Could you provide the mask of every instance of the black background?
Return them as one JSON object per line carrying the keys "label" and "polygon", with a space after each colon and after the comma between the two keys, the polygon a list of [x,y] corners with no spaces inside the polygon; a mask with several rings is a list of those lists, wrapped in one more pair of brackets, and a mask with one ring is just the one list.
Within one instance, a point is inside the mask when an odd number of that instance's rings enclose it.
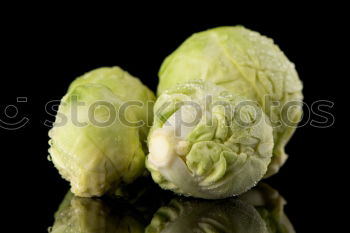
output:
{"label": "black background", "polygon": [[[53,223],[53,215],[69,186],[62,180],[53,166],[47,159],[48,139],[47,133],[49,129],[43,122],[55,119],[45,112],[45,104],[51,100],[58,100],[64,95],[69,84],[75,77],[97,67],[118,65],[140,79],[152,89],[156,91],[157,79],[157,72],[163,59],[192,33],[218,26],[241,24],[272,38],[295,64],[304,85],[305,102],[309,104],[317,100],[329,100],[336,104],[329,110],[335,117],[335,123],[332,127],[324,129],[307,126],[299,128],[285,150],[291,157],[279,173],[267,181],[283,195],[288,203],[286,210],[297,232],[316,232],[320,230],[335,232],[342,222],[337,207],[343,207],[346,202],[346,197],[341,190],[346,185],[344,171],[341,167],[348,152],[342,150],[346,145],[340,143],[339,103],[346,78],[341,72],[347,68],[340,55],[345,53],[346,27],[340,17],[328,15],[337,15],[337,11],[330,9],[317,10],[313,9],[304,14],[296,10],[289,13],[283,10],[277,15],[273,12],[259,15],[240,17],[236,16],[235,11],[215,14],[204,13],[187,18],[181,13],[170,15],[145,12],[141,15],[130,8],[107,12],[99,11],[103,16],[98,16],[91,12],[83,12],[82,16],[74,19],[62,12],[53,15],[49,12],[39,16],[34,14],[5,16],[2,21],[1,52],[1,87],[0,112],[4,118],[3,111],[8,104],[16,104],[16,97],[22,96],[28,98],[28,104],[18,104],[19,112],[18,116],[26,116],[31,120],[23,129],[12,131],[0,129],[2,150],[1,167],[1,192],[5,219],[4,224],[15,227],[16,231],[22,229],[44,232]],[[266,19],[266,15],[272,16],[270,21]]]}

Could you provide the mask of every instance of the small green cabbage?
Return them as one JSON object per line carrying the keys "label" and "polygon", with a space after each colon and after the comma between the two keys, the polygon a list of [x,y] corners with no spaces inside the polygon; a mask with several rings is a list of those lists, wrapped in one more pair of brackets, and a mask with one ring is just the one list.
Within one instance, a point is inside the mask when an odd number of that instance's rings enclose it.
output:
{"label": "small green cabbage", "polygon": [[[152,120],[152,113],[153,103],[155,98],[151,91],[138,80],[119,68],[115,67],[96,69],[76,79],[71,85],[67,93],[62,99],[53,128],[49,131],[50,141],[50,147],[49,151],[52,161],[62,176],[71,183],[71,191],[76,195],[84,197],[100,196],[109,191],[113,192],[120,183],[131,183],[134,179],[143,174],[146,149],[145,142],[149,128],[147,122]],[[139,127],[128,125],[125,121],[132,122],[143,121],[145,126]],[[131,105],[120,115],[119,109],[127,103]],[[143,105],[136,107],[135,102]]]}
{"label": "small green cabbage", "polygon": [[146,161],[146,166],[151,173],[153,180],[162,187],[183,195],[211,199],[218,199],[240,194],[251,188],[265,175],[272,156],[273,142],[272,130],[268,118],[257,104],[236,95],[208,82],[196,81],[184,84],[180,84],[162,93],[157,100],[154,107],[154,122],[148,138],[149,152]]}
{"label": "small green cabbage", "polygon": [[264,183],[259,183],[256,187],[248,192],[239,197],[239,199],[245,202],[254,206],[260,214],[264,220],[266,224],[269,233],[295,233],[293,226],[284,211],[284,207],[286,203],[285,199],[278,193],[278,191],[272,188],[268,185]]}
{"label": "small green cabbage", "polygon": [[[255,32],[240,26],[234,27],[221,27],[194,34],[183,43],[177,50],[167,57],[160,68],[159,75],[158,96],[176,84],[198,79],[209,81],[227,89],[232,92],[258,102],[265,112],[269,116],[274,128],[274,148],[272,161],[266,176],[276,174],[287,158],[284,148],[294,131],[296,123],[300,120],[302,113],[302,85],[294,66],[272,40]],[[286,104],[293,105],[288,112],[282,107]],[[289,119],[287,124],[287,114]]]}
{"label": "small green cabbage", "polygon": [[241,201],[232,199],[216,201],[206,201],[174,199],[166,206],[162,207],[157,211],[149,225],[146,229],[145,233],[158,233],[162,232],[173,233],[200,233],[215,232],[238,233],[268,233],[265,222],[254,208],[254,207]]}
{"label": "small green cabbage", "polygon": [[121,203],[113,208],[106,202],[96,198],[87,198],[74,196],[71,192],[68,192],[63,200],[54,216],[55,220],[53,226],[49,228],[49,233],[123,233],[121,232],[130,233],[143,233],[145,228],[142,222],[139,221],[137,215],[125,207],[121,207]]}

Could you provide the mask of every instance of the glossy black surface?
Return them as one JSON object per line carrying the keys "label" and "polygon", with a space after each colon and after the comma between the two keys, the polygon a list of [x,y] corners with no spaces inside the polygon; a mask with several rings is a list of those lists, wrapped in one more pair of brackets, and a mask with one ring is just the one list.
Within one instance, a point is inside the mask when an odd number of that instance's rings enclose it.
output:
{"label": "glossy black surface", "polygon": [[[343,222],[338,207],[345,209],[346,197],[341,190],[347,184],[344,157],[347,157],[346,143],[341,142],[340,132],[346,132],[340,121],[342,108],[339,103],[343,95],[345,99],[348,92],[344,91],[346,75],[342,72],[348,68],[338,53],[345,53],[344,28],[340,17],[328,17],[329,9],[323,11],[313,10],[304,14],[298,11],[287,13],[284,7],[273,20],[265,20],[265,15],[250,17],[234,18],[235,13],[214,15],[204,14],[198,17],[182,18],[181,14],[157,16],[155,20],[150,20],[147,14],[141,17],[130,8],[126,9],[122,17],[119,13],[122,9],[106,14],[101,19],[93,13],[87,13],[76,21],[62,13],[51,16],[48,12],[36,18],[34,14],[20,14],[16,22],[9,23],[5,19],[1,22],[3,33],[1,47],[2,62],[0,103],[2,115],[4,106],[15,102],[17,97],[22,96],[28,97],[28,104],[22,105],[20,113],[31,119],[27,127],[14,131],[0,130],[2,150],[1,171],[1,189],[2,211],[5,215],[1,221],[13,230],[7,232],[46,232],[48,227],[54,223],[54,214],[63,198],[69,188],[68,183],[61,179],[53,165],[47,160],[48,138],[47,133],[49,129],[43,122],[55,119],[44,111],[47,101],[60,99],[64,94],[70,82],[79,75],[96,67],[118,65],[138,77],[152,89],[156,90],[158,69],[164,58],[192,33],[216,26],[241,24],[272,38],[295,64],[304,85],[305,103],[311,103],[322,98],[336,103],[330,111],[337,117],[333,127],[323,129],[307,126],[299,128],[285,150],[290,156],[288,161],[278,174],[265,181],[279,192],[288,202],[285,211],[297,232],[317,232],[321,231],[338,232]],[[159,191],[154,191],[153,197],[145,200],[148,205],[158,201],[157,196]]]}
{"label": "glossy black surface", "polygon": [[146,178],[141,178],[132,185],[123,189],[119,196],[105,196],[101,198],[84,198],[75,196],[69,191],[65,196],[54,216],[55,220],[49,231],[53,233],[72,232],[102,232],[106,233],[123,232],[135,233],[140,232],[154,233],[161,232],[186,233],[195,232],[260,233],[294,233],[295,231],[292,224],[284,212],[285,200],[275,189],[266,184],[262,183],[241,196],[219,200],[203,200],[180,196],[161,190],[154,185],[152,181]]}

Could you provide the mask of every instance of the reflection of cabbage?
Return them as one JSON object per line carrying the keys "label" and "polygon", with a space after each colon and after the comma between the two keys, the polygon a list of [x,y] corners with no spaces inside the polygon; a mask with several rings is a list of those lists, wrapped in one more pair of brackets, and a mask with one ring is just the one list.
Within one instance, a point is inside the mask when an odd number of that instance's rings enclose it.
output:
{"label": "reflection of cabbage", "polygon": [[199,233],[214,232],[239,233],[268,233],[265,223],[256,210],[252,206],[238,200],[228,200],[214,201],[210,202],[206,201],[184,200],[174,199],[166,206],[159,209],[154,216],[150,224],[146,229],[146,233],[157,233],[161,232],[166,233],[190,233],[195,232]]}
{"label": "reflection of cabbage", "polygon": [[[132,122],[142,121],[147,122],[153,118],[146,102],[155,100],[153,93],[137,79],[117,67],[112,68],[103,68],[92,71],[78,78],[72,83],[67,93],[63,98],[57,114],[55,125],[49,132],[51,148],[49,150],[53,163],[63,177],[71,183],[72,191],[75,195],[87,197],[102,195],[108,191],[113,191],[121,182],[130,183],[144,172],[145,149],[144,144],[148,130],[147,125],[140,128],[128,126],[122,119]],[[128,107],[121,119],[118,114],[118,109],[128,101],[137,101],[144,106]],[[59,125],[63,115],[68,121],[63,125]],[[76,123],[87,122],[86,126],[80,126]],[[83,102],[85,106],[80,106],[78,102]],[[106,121],[106,125],[97,125]],[[97,107],[92,112],[92,106]]]}
{"label": "reflection of cabbage", "polygon": [[296,233],[292,225],[284,212],[285,200],[277,192],[266,184],[260,184],[244,194],[237,199],[229,199],[214,201],[195,200],[184,198],[174,198],[169,204],[162,207],[156,212],[151,222],[146,229],[146,233],[171,232],[175,233],[198,232],[216,232],[239,233],[237,232],[247,233],[251,232],[258,233]]}
{"label": "reflection of cabbage", "polygon": [[[144,232],[144,227],[132,214],[123,212],[115,213],[113,211],[110,207],[101,200],[97,199],[77,197],[69,192],[64,199],[55,215],[55,221],[53,226],[50,230],[51,233],[120,233],[124,232],[129,233],[140,233]],[[126,211],[125,209],[118,211]]]}
{"label": "reflection of cabbage", "polygon": [[[285,120],[287,112],[281,113],[283,105],[290,101],[298,101],[302,100],[302,86],[294,66],[274,43],[272,40],[257,33],[239,26],[237,27],[222,27],[195,34],[186,40],[176,51],[166,58],[160,70],[159,74],[160,82],[158,88],[158,95],[178,83],[183,83],[191,80],[200,79],[212,82],[233,92],[249,99],[258,101],[272,122]],[[266,176],[276,173],[285,161],[287,157],[284,151],[284,148],[294,131],[294,128],[286,125],[282,121],[280,126],[275,125],[274,132],[274,140],[275,144],[272,162],[269,166],[269,170]],[[295,108],[290,108],[288,113],[290,121],[297,122],[301,116],[301,105],[299,102]],[[277,100],[279,105],[274,106]]]}
{"label": "reflection of cabbage", "polygon": [[[154,107],[155,119],[148,140],[150,153],[146,161],[146,166],[151,172],[153,179],[163,188],[172,190],[185,195],[210,199],[217,199],[239,194],[254,186],[265,174],[272,155],[273,142],[272,129],[265,116],[257,105],[243,105],[244,99],[230,93],[212,84],[199,81],[180,85],[164,92],[158,99]],[[213,105],[211,109],[206,106],[210,97]],[[243,121],[250,124],[245,125],[238,121],[237,115]],[[181,120],[188,124],[182,124],[177,121]],[[240,109],[236,108],[240,104]],[[239,113],[235,114],[236,109]]]}
{"label": "reflection of cabbage", "polygon": [[250,204],[254,205],[266,223],[269,233],[296,233],[291,223],[288,218],[284,212],[284,207],[286,202],[282,196],[275,190],[266,184],[260,183],[258,186],[246,193],[240,196],[240,200]]}

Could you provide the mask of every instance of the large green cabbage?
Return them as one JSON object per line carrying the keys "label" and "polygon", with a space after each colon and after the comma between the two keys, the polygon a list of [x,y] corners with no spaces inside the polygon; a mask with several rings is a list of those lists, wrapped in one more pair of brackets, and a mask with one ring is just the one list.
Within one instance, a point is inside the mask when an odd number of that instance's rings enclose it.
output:
{"label": "large green cabbage", "polygon": [[[209,81],[227,89],[233,93],[243,96],[251,100],[256,100],[270,118],[274,129],[274,145],[273,157],[266,176],[276,173],[283,164],[287,157],[284,148],[295,129],[295,123],[300,120],[302,113],[301,105],[302,95],[302,85],[294,66],[277,46],[268,38],[241,26],[234,27],[221,27],[194,34],[189,38],[174,52],[165,59],[159,72],[158,96],[176,84],[198,79]],[[286,104],[293,105],[287,113],[287,108],[283,108]],[[288,113],[289,122],[286,121]]]}
{"label": "large green cabbage", "polygon": [[218,199],[240,194],[251,188],[265,175],[272,156],[273,142],[272,129],[266,116],[257,104],[231,93],[226,90],[208,82],[197,81],[184,84],[180,84],[162,93],[157,100],[154,109],[155,118],[148,139],[150,153],[147,158],[146,165],[154,180],[162,187],[184,195],[210,199]]}
{"label": "large green cabbage", "polygon": [[[152,121],[152,104],[155,98],[151,91],[138,80],[119,68],[113,67],[96,69],[76,79],[71,85],[67,93],[62,99],[53,128],[49,132],[51,146],[49,152],[52,160],[62,177],[71,182],[71,191],[76,195],[85,197],[100,196],[109,191],[113,192],[120,183],[130,183],[144,172],[144,165],[146,149],[145,144],[149,121]],[[129,125],[138,121],[143,121],[144,125],[140,127]],[[123,112],[119,109],[123,106],[130,106]],[[135,103],[142,104],[137,107]],[[62,121],[66,118],[66,123]]]}

